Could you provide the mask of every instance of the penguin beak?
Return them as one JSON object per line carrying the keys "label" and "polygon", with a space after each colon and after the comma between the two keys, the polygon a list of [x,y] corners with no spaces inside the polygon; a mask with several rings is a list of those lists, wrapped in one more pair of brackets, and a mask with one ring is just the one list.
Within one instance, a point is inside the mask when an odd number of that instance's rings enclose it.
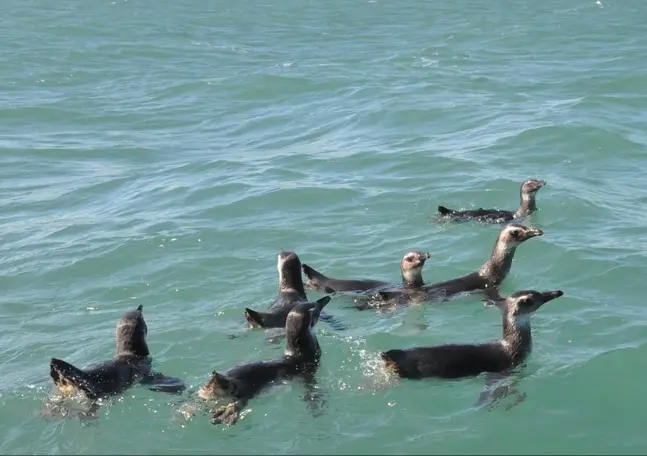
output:
{"label": "penguin beak", "polygon": [[416,252],[415,258],[411,258],[411,256],[406,257],[411,259],[411,261],[407,261],[403,258],[401,264],[402,266],[402,270],[406,270],[415,269],[422,267],[429,258],[431,258],[431,253],[427,252]]}
{"label": "penguin beak", "polygon": [[544,186],[546,185],[546,181],[544,180],[533,180],[527,188],[525,192],[534,194],[535,193]]}
{"label": "penguin beak", "polygon": [[331,301],[331,297],[329,296],[324,296],[315,302],[315,308],[317,312],[321,312],[326,305]]}
{"label": "penguin beak", "polygon": [[534,228],[528,228],[525,234],[526,234],[526,239],[529,239],[535,237],[541,236],[545,233],[540,229]]}
{"label": "penguin beak", "polygon": [[314,309],[312,310],[311,323],[311,328],[318,322],[321,312],[326,305],[330,302],[331,298],[330,296],[325,296],[321,298],[314,303]]}
{"label": "penguin beak", "polygon": [[559,290],[552,290],[554,291],[550,291],[542,292],[541,294],[543,301],[541,305],[542,305],[550,301],[560,297],[564,295],[563,291]]}
{"label": "penguin beak", "polygon": [[432,254],[428,252],[426,252],[418,255],[418,260],[416,266],[423,266],[427,259],[429,259],[432,255]]}

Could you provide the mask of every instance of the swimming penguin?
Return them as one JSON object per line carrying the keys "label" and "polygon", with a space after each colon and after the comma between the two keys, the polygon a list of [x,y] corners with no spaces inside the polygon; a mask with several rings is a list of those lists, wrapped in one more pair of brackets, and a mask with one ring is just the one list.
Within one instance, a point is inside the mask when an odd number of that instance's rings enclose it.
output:
{"label": "swimming penguin", "polygon": [[466,210],[462,211],[450,209],[444,206],[438,206],[438,211],[441,216],[434,220],[439,222],[442,218],[456,221],[462,221],[475,220],[482,223],[489,223],[494,224],[505,223],[522,217],[526,217],[536,210],[536,193],[547,183],[544,180],[530,179],[522,183],[520,191],[520,206],[516,211],[512,211],[492,209],[485,209],[481,208],[473,210]]}
{"label": "swimming penguin", "polygon": [[501,373],[522,363],[532,351],[531,325],[530,321],[532,314],[544,304],[563,295],[561,290],[541,292],[530,290],[514,292],[498,305],[503,311],[503,338],[495,342],[479,344],[453,344],[405,349],[394,349],[381,353],[382,365],[388,370],[395,373],[401,378],[414,379],[433,377],[447,379],[453,379],[476,376],[484,372]]}
{"label": "swimming penguin", "polygon": [[307,298],[301,274],[301,262],[296,253],[289,251],[282,251],[278,254],[277,267],[279,282],[279,292],[274,302],[272,303],[267,312],[259,312],[245,307],[245,317],[250,328],[284,328],[287,316],[291,309],[299,302],[307,302]]}
{"label": "swimming penguin", "polygon": [[420,299],[419,295],[424,293],[423,300],[433,300],[439,298],[446,298],[459,293],[481,290],[489,297],[493,299],[500,299],[497,289],[507,276],[510,270],[517,247],[526,240],[543,235],[543,231],[535,228],[530,228],[520,224],[512,223],[505,226],[500,232],[489,259],[476,271],[458,278],[424,286],[419,290],[411,291],[379,291],[373,296],[381,301],[396,300],[405,302]]}
{"label": "swimming penguin", "polygon": [[140,305],[137,309],[126,312],[118,322],[116,330],[116,350],[115,357],[111,360],[89,366],[83,369],[78,368],[63,360],[52,358],[50,362],[50,375],[57,388],[63,393],[71,394],[77,391],[82,391],[88,399],[94,400],[123,392],[138,382],[150,386],[151,390],[179,393],[185,389],[185,385],[180,380],[168,378],[157,372],[151,370],[152,361],[146,339],[147,333],[147,326],[142,314],[143,306]]}
{"label": "swimming penguin", "polygon": [[[274,302],[266,312],[260,312],[246,307],[244,314],[250,328],[284,328],[287,316],[290,311],[297,303],[304,302],[308,302],[301,274],[301,262],[296,253],[288,251],[283,251],[278,254],[277,266],[279,281],[279,292]],[[338,330],[345,329],[345,326],[331,315],[322,314],[320,319],[330,324],[333,329]]]}
{"label": "swimming penguin", "polygon": [[415,251],[408,251],[404,255],[401,261],[401,267],[402,285],[396,285],[386,282],[366,279],[352,280],[336,279],[327,277],[306,264],[302,266],[304,274],[308,277],[308,284],[314,288],[328,293],[341,292],[361,292],[385,287],[394,288],[402,287],[407,288],[418,288],[423,286],[422,270],[426,260],[431,257],[431,253]]}
{"label": "swimming penguin", "polygon": [[211,378],[198,390],[198,396],[204,399],[229,399],[230,403],[213,411],[212,423],[232,425],[238,420],[240,413],[249,401],[262,391],[278,382],[300,377],[311,391],[315,383],[314,375],[321,355],[321,350],[314,329],[323,308],[331,300],[328,295],[313,303],[303,302],[295,305],[288,313],[285,326],[286,336],[286,348],[283,357],[271,361],[246,363],[232,368],[222,373],[213,371]]}

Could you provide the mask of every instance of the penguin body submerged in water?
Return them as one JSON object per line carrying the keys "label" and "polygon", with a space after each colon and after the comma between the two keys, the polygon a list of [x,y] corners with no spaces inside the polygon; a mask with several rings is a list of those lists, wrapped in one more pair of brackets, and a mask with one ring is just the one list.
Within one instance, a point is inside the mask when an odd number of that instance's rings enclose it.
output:
{"label": "penguin body submerged in water", "polygon": [[[257,311],[250,308],[245,308],[244,314],[249,328],[284,328],[288,314],[297,304],[308,302],[301,274],[301,261],[296,253],[289,251],[282,251],[278,254],[277,263],[277,267],[279,282],[279,292],[275,300],[265,312]],[[346,329],[344,325],[330,314],[321,314],[320,319],[328,323],[333,329],[338,330]]]}
{"label": "penguin body submerged in water", "polygon": [[266,389],[279,382],[300,377],[311,391],[315,383],[314,375],[318,367],[321,351],[314,329],[323,308],[332,298],[326,296],[313,303],[298,303],[288,313],[285,326],[286,336],[286,348],[283,356],[278,359],[270,361],[248,363],[236,366],[222,373],[213,371],[210,379],[199,389],[198,396],[204,399],[229,399],[230,403],[213,411],[212,424],[221,423],[231,425],[237,421],[243,409],[251,399]]}
{"label": "penguin body submerged in water", "polygon": [[402,378],[413,379],[434,378],[453,379],[475,376],[485,372],[492,373],[501,373],[524,362],[532,350],[531,315],[544,304],[563,295],[561,290],[542,292],[531,290],[524,290],[513,293],[497,305],[502,311],[503,338],[495,342],[479,344],[452,344],[404,349],[393,349],[380,354],[384,367]]}
{"label": "penguin body submerged in water", "polygon": [[152,361],[147,343],[147,326],[143,316],[141,304],[137,309],[126,312],[118,322],[116,330],[116,353],[112,359],[100,363],[94,364],[82,369],[60,359],[52,358],[50,362],[50,375],[56,387],[67,396],[81,390],[89,400],[96,400],[104,397],[122,393],[137,383],[147,386],[151,390],[175,393],[181,393],[185,388],[184,383],[177,379],[166,377],[160,373],[152,371],[151,367]]}
{"label": "penguin body submerged in water", "polygon": [[404,291],[399,292],[379,291],[374,296],[381,302],[395,300],[397,304],[407,303],[413,300],[430,300],[445,299],[457,294],[466,292],[481,291],[492,299],[499,299],[498,288],[505,279],[509,273],[516,250],[518,246],[529,239],[544,235],[543,231],[535,228],[530,228],[520,224],[512,223],[507,225],[500,231],[489,259],[475,272],[453,279],[433,284],[423,286],[420,290],[410,292]]}
{"label": "penguin body submerged in water", "polygon": [[506,223],[518,218],[525,217],[537,210],[536,205],[536,193],[547,184],[545,180],[530,179],[523,182],[520,189],[520,207],[515,211],[492,209],[485,209],[481,208],[477,209],[460,211],[448,208],[444,206],[438,206],[438,211],[440,215],[434,221],[440,221],[443,219],[459,222],[474,220],[481,223],[494,224]]}
{"label": "penguin body submerged in water", "polygon": [[328,293],[343,292],[363,292],[371,290],[387,288],[419,288],[423,286],[422,270],[426,260],[431,257],[431,253],[415,251],[408,251],[404,255],[401,261],[401,271],[402,281],[401,285],[381,281],[366,279],[356,279],[352,280],[331,278],[324,275],[306,264],[302,265],[303,271],[308,279],[308,284],[317,290],[324,291]]}
{"label": "penguin body submerged in water", "polygon": [[301,261],[296,253],[288,251],[282,251],[278,254],[277,263],[277,267],[279,283],[279,291],[275,299],[266,312],[261,312],[253,310],[249,308],[245,308],[245,317],[250,328],[284,328],[287,316],[294,306],[301,302],[307,302],[307,298],[301,274]]}

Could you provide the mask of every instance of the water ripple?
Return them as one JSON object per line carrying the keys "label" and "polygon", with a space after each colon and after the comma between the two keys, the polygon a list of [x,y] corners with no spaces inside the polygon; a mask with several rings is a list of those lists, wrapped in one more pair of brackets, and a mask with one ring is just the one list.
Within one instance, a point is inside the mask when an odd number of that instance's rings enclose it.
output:
{"label": "water ripple", "polygon": [[[324,438],[330,454],[436,452],[501,452],[503,448],[527,448],[526,452],[629,452],[645,446],[633,408],[646,341],[644,295],[647,190],[642,179],[647,144],[643,63],[647,54],[641,2],[599,5],[594,2],[476,3],[467,9],[448,3],[391,4],[375,1],[332,4],[319,2],[207,5],[197,2],[68,1],[54,6],[38,0],[8,1],[0,35],[2,69],[0,157],[0,285],[2,289],[0,420],[7,435],[0,449],[7,453],[133,453],[133,442],[145,453],[208,453],[216,431],[223,452],[319,453]],[[411,247],[434,252],[423,274],[431,282],[474,271],[488,257],[499,228],[469,224],[449,226],[430,223],[437,206],[516,208],[520,181],[532,176],[548,180],[531,221],[546,233],[520,247],[504,290],[562,288],[566,295],[534,316],[535,350],[520,384],[528,399],[508,412],[474,408],[483,381],[386,383],[376,366],[379,351],[396,346],[492,339],[500,335],[500,316],[471,296],[450,304],[382,313],[353,311],[347,299],[335,297],[328,310],[349,326],[342,334],[321,323],[317,331],[324,353],[318,382],[329,398],[326,415],[313,419],[300,399],[301,385],[285,385],[251,403],[252,412],[235,428],[221,432],[199,416],[183,427],[175,421],[173,399],[137,387],[106,409],[97,428],[43,419],[38,415],[50,386],[46,364],[53,355],[81,365],[112,356],[115,321],[125,310],[143,304],[156,367],[197,387],[212,369],[226,369],[236,363],[279,356],[282,346],[265,343],[263,331],[246,331],[241,308],[269,306],[276,291],[276,252],[294,249],[306,263],[331,274],[399,281],[398,260]]]}

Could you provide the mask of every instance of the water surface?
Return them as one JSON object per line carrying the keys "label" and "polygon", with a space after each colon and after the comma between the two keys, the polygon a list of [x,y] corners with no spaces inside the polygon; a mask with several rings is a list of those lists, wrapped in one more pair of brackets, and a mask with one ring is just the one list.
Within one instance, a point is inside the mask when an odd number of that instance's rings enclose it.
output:
{"label": "water surface", "polygon": [[[645,187],[647,104],[647,6],[640,0],[515,2],[331,1],[234,2],[90,0],[53,2],[6,0],[0,34],[0,289],[0,412],[3,454],[252,454],[645,453],[644,410],[646,355],[647,191]],[[433,252],[423,274],[430,281],[449,279],[476,269],[488,256],[499,229],[495,226],[433,224],[436,206],[516,208],[520,182],[531,176],[549,181],[538,195],[539,212],[529,221],[547,233],[521,246],[503,291],[561,289],[566,293],[533,317],[535,350],[517,386],[527,399],[511,409],[475,407],[484,379],[383,385],[375,368],[378,351],[422,344],[487,341],[500,336],[500,316],[475,297],[381,314],[353,311],[338,297],[327,308],[349,326],[342,333],[321,322],[317,332],[323,351],[319,383],[329,399],[326,414],[315,419],[304,406],[299,384],[283,385],[249,403],[251,412],[230,430],[211,425],[206,415],[183,423],[174,397],[134,387],[90,425],[39,416],[51,388],[47,365],[52,355],[82,366],[113,355],[115,322],[126,311],[143,303],[156,368],[198,387],[213,369],[224,370],[240,362],[279,357],[283,347],[265,343],[263,331],[246,332],[241,309],[268,307],[276,291],[276,255],[280,249],[295,250],[305,262],[331,275],[399,281],[398,261],[408,248]]]}

